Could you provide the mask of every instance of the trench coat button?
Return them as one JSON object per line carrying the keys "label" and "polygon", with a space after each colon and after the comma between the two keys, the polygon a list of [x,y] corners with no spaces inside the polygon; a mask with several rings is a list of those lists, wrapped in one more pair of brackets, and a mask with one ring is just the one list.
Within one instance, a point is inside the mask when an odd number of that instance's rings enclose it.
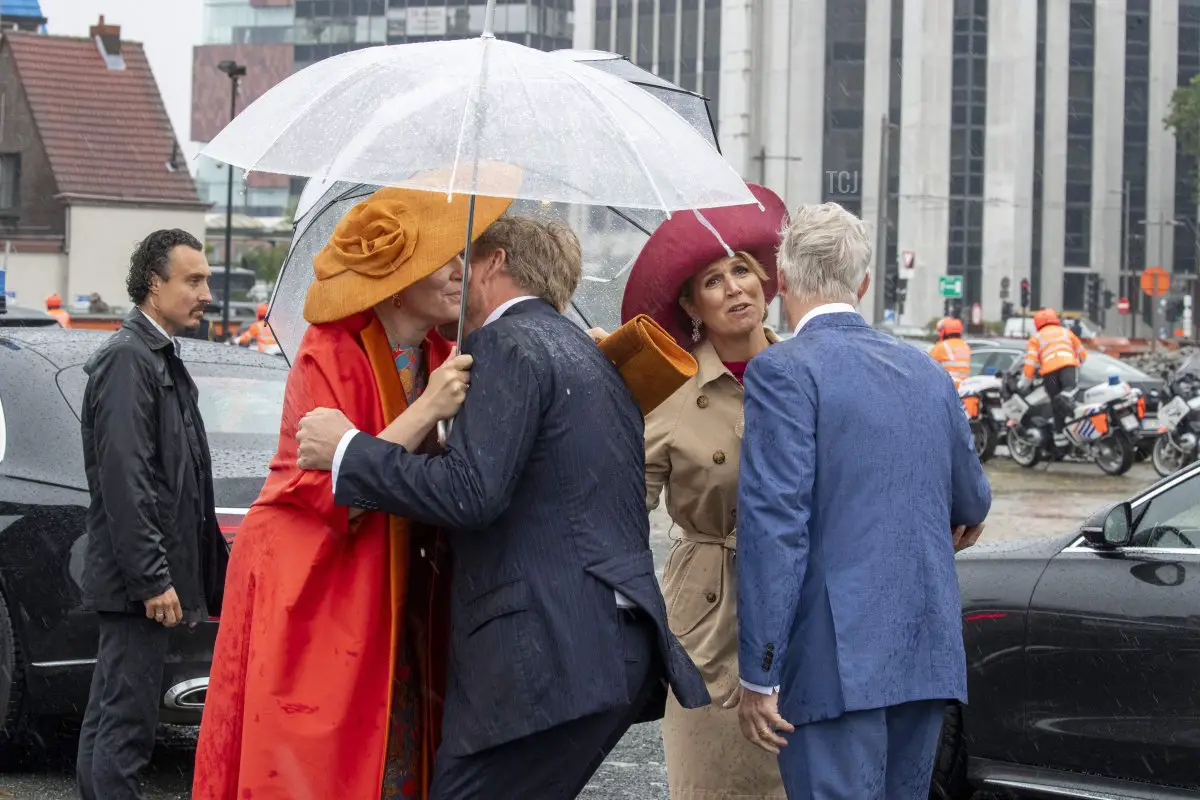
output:
{"label": "trench coat button", "polygon": [[725,463],[726,457],[725,453],[721,450],[717,450],[712,456],[714,463],[719,465]]}
{"label": "trench coat button", "polygon": [[704,395],[700,395],[696,400],[696,404],[699,408],[703,409],[708,407],[709,403],[708,397]]}
{"label": "trench coat button", "polygon": [[710,603],[715,603],[717,599],[716,593],[712,592],[708,592],[705,596],[706,601]]}

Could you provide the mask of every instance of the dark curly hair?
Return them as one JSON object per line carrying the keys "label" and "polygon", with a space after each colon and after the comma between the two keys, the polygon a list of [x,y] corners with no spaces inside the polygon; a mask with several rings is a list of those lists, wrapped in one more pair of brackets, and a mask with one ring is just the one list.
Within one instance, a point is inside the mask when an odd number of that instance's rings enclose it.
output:
{"label": "dark curly hair", "polygon": [[165,229],[153,232],[140,242],[132,254],[126,284],[129,297],[135,305],[142,305],[150,292],[152,275],[156,274],[164,281],[168,281],[170,277],[169,256],[175,247],[185,246],[203,253],[203,246],[198,239],[186,231],[179,229]]}

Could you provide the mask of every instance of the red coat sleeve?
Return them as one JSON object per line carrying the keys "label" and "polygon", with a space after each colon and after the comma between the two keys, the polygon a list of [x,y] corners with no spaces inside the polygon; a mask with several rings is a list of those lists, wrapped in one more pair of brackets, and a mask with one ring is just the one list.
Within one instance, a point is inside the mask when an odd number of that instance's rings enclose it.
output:
{"label": "red coat sleeve", "polygon": [[376,433],[382,426],[375,379],[364,353],[350,336],[339,330],[321,331],[315,325],[306,335],[288,377],[281,423],[279,448],[270,466],[271,474],[264,499],[279,504],[295,505],[317,515],[335,532],[344,533],[350,531],[349,508],[335,505],[331,472],[300,470],[296,464],[297,450],[296,434],[301,419],[311,410],[320,407],[340,409],[358,429]]}

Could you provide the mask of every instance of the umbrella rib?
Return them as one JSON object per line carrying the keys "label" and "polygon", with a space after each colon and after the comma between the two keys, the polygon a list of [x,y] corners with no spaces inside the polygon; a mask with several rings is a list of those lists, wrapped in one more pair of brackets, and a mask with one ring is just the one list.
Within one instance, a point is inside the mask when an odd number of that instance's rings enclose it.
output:
{"label": "umbrella rib", "polygon": [[484,61],[486,57],[488,43],[494,40],[481,38],[482,45],[480,50],[479,65],[469,89],[460,122],[460,132],[456,144],[456,149],[453,163],[451,169],[447,191],[448,196],[452,196],[458,168],[461,159],[461,155],[468,117],[468,112],[471,107],[472,97],[479,93],[475,90],[479,85],[479,81],[485,66]]}
{"label": "umbrella rib", "polygon": [[[633,143],[632,138],[627,129],[617,120],[609,116],[605,116],[606,121],[610,127],[616,128],[639,164],[660,204],[660,209],[670,217],[672,211],[667,206],[660,190],[641,154]],[[606,102],[581,79],[567,70],[566,75],[576,83],[611,115],[611,110]]]}

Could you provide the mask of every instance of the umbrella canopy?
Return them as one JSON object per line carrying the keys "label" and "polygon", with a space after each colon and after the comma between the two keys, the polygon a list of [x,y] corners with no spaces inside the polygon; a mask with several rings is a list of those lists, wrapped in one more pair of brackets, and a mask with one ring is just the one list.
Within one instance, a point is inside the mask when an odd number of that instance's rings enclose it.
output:
{"label": "umbrella canopy", "polygon": [[553,54],[566,57],[588,66],[608,73],[639,87],[673,109],[679,114],[719,152],[719,146],[715,129],[708,105],[708,100],[704,95],[683,88],[633,64],[627,57],[616,53],[591,50],[556,50]]}
{"label": "umbrella canopy", "polygon": [[[598,325],[611,330],[619,325],[621,301],[627,272],[647,238],[667,216],[662,210],[623,208],[589,208],[559,203],[519,201],[508,212],[543,219],[556,219],[570,224],[580,238],[584,259],[584,279],[566,313],[584,328]],[[306,184],[295,212],[296,224],[290,252],[281,271],[272,300],[268,320],[286,357],[291,360],[308,325],[300,313],[313,276],[312,259],[329,238],[337,222],[352,206],[380,187],[376,184],[313,177]],[[564,50],[552,54],[616,76],[659,99],[678,113],[700,135],[715,146],[716,138],[705,98],[636,67],[620,55],[596,51]]]}
{"label": "umbrella canopy", "polygon": [[[601,69],[486,35],[477,39],[372,47],[323,60],[287,78],[250,105],[203,149],[206,155],[244,169],[446,192],[663,211],[754,203],[754,199],[737,173],[683,117],[647,92]],[[519,186],[477,168],[488,163],[517,167],[522,175]]]}

